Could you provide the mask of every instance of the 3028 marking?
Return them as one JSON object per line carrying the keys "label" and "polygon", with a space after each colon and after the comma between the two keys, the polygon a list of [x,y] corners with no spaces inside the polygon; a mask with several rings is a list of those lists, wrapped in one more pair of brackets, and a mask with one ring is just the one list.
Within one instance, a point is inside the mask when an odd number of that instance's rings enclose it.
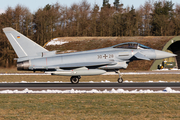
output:
{"label": "3028 marking", "polygon": [[112,54],[105,54],[101,55],[97,55],[98,59],[105,59],[110,58],[114,58],[114,55]]}

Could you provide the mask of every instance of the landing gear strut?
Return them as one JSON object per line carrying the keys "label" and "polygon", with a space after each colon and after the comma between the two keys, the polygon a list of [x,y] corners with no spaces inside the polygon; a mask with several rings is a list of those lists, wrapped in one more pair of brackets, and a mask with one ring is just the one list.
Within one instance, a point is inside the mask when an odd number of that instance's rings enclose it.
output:
{"label": "landing gear strut", "polygon": [[117,83],[123,83],[123,79],[121,74],[119,70],[114,72],[118,73],[119,77],[117,81],[119,82]]}
{"label": "landing gear strut", "polygon": [[70,80],[72,84],[76,84],[79,83],[79,78],[80,80],[81,76],[72,76],[70,79]]}

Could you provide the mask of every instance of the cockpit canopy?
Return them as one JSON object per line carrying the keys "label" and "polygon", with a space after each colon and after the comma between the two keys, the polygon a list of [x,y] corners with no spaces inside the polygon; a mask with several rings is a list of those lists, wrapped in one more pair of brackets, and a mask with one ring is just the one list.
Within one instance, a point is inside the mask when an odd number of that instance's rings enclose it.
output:
{"label": "cockpit canopy", "polygon": [[151,48],[146,46],[139,43],[133,42],[126,42],[128,43],[124,43],[113,46],[111,47],[116,48],[129,49],[151,49]]}

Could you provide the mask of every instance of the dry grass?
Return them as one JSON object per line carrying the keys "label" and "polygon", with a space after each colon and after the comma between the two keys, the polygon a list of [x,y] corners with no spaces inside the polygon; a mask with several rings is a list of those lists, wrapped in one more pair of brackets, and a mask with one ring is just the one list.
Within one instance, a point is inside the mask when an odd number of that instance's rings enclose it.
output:
{"label": "dry grass", "polygon": [[66,37],[58,38],[59,40],[68,41],[70,42],[62,45],[50,46],[46,46],[47,49],[52,50],[61,50],[59,51],[66,50],[75,50],[80,51],[96,49],[101,48],[107,47],[118,44],[125,42],[138,42],[145,45],[155,49],[157,49],[161,50],[166,43],[171,39],[174,37],[172,36],[144,36],[146,37],[140,36],[137,36],[133,37]]}
{"label": "dry grass", "polygon": [[[19,82],[23,81],[32,82],[36,81],[39,82],[44,82],[51,81],[49,82],[59,81],[66,82],[70,82],[70,76],[60,76],[42,75],[13,75],[3,76],[4,75],[0,76],[0,82]],[[174,82],[175,81],[180,81],[180,75],[172,74],[166,75],[168,74],[163,74],[161,75],[123,75],[123,79],[126,80],[136,82],[146,82],[150,80],[151,81],[155,81],[157,82],[161,80],[162,81]],[[90,81],[99,82],[107,80],[113,82],[117,82],[118,75],[100,75],[96,76],[82,76],[82,79],[81,77],[80,82],[88,82]],[[16,68],[10,68],[12,69],[5,68],[1,68],[0,71],[0,73],[21,73],[25,72],[27,73],[29,71],[17,71]],[[132,72],[132,70],[121,70],[121,72]],[[28,73],[32,73],[34,72],[30,72]]]}
{"label": "dry grass", "polygon": [[112,120],[110,119],[118,120],[127,119],[131,120],[148,119],[176,119],[180,119],[180,94],[1,94],[0,105],[0,120],[21,119],[32,120],[36,119],[43,120],[51,120],[58,119],[67,120],[85,119],[90,120],[94,119],[97,120],[101,119]]}
{"label": "dry grass", "polygon": [[[53,76],[47,75],[49,76],[37,75],[19,75],[21,76],[16,75],[12,75],[10,76],[0,76],[0,82],[19,82],[23,81],[32,82],[46,82],[48,81],[52,82],[59,81],[66,82],[70,82],[70,77],[66,76]],[[162,81],[174,82],[175,81],[180,81],[180,75],[124,75],[123,78],[125,80],[136,82],[148,82],[149,80],[152,81],[157,82],[161,80]],[[113,82],[117,82],[118,75],[101,75],[97,76],[82,76],[82,79],[81,77],[80,82],[88,82],[90,81],[99,82],[107,80]]]}

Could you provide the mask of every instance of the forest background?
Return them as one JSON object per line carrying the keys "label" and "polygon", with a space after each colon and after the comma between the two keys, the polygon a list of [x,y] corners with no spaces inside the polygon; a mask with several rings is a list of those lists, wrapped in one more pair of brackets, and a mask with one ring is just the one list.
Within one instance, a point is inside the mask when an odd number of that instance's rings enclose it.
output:
{"label": "forest background", "polygon": [[117,37],[126,36],[175,36],[180,35],[180,4],[175,4],[170,1],[163,0],[154,2],[150,0],[145,2],[146,3],[135,10],[134,6],[124,8],[123,3],[120,3],[119,0],[115,0],[114,5],[109,4],[108,0],[103,0],[103,5],[101,8],[96,4],[92,5],[85,0],[80,3],[74,3],[69,7],[60,5],[58,2],[54,4],[48,4],[43,8],[39,8],[33,15],[27,7],[18,4],[15,8],[8,7],[5,11],[5,13],[0,14],[0,67],[11,67],[16,65],[16,61],[13,59],[17,57],[14,51],[2,30],[2,28],[11,27],[33,40],[42,46],[47,42],[52,39],[58,37],[71,37],[94,36],[102,36],[100,37],[109,36],[119,36]]}

